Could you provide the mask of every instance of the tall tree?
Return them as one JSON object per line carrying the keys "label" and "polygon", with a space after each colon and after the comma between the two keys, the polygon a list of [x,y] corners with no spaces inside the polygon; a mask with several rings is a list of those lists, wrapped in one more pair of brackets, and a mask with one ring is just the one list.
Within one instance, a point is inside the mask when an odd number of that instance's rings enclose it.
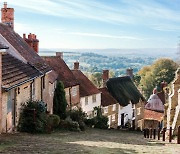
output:
{"label": "tall tree", "polygon": [[66,117],[66,113],[67,103],[65,95],[64,86],[62,82],[61,81],[59,82],[58,80],[54,95],[53,104],[53,108],[54,114],[55,114],[59,115],[61,119],[65,119]]}
{"label": "tall tree", "polygon": [[138,74],[141,78],[139,85],[139,88],[141,88],[146,98],[147,98],[151,95],[154,88],[159,85],[162,81],[166,81],[168,84],[174,79],[176,68],[177,70],[178,65],[173,60],[165,58],[161,58],[156,61],[150,66],[146,66],[141,69],[138,73]]}

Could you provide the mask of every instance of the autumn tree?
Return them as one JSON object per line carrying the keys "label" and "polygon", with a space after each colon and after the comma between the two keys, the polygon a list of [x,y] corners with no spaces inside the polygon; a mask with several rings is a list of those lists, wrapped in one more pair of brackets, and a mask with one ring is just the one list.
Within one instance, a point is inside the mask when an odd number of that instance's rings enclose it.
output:
{"label": "autumn tree", "polygon": [[[102,73],[98,72],[88,75],[88,77],[93,84],[97,87],[99,88],[103,86]],[[115,73],[111,70],[109,72],[109,78],[111,78],[115,77]]]}
{"label": "autumn tree", "polygon": [[152,93],[153,89],[157,86],[159,86],[162,81],[164,81],[168,83],[168,84],[174,79],[176,68],[177,70],[178,65],[173,60],[165,58],[161,58],[156,61],[150,66],[146,66],[141,69],[137,74],[138,75],[141,77],[140,81],[138,85],[139,88],[142,89],[143,92],[145,97],[148,98]]}

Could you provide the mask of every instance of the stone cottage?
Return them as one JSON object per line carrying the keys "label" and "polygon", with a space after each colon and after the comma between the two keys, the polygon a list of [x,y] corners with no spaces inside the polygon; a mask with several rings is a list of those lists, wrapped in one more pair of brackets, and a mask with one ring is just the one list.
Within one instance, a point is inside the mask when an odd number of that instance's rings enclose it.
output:
{"label": "stone cottage", "polygon": [[9,132],[16,129],[18,122],[19,118],[19,114],[21,110],[21,104],[29,100],[40,100],[44,101],[47,105],[47,110],[51,113],[53,113],[53,101],[52,103],[54,91],[56,78],[56,74],[52,70],[34,50],[34,48],[30,46],[24,39],[15,32],[13,28],[14,22],[14,12],[13,14],[14,9],[8,7],[6,2],[1,10],[2,14],[2,23],[0,23],[0,40],[1,44],[3,44],[7,47],[6,52],[2,53],[1,70],[1,88],[2,86],[1,97],[2,99],[0,103],[0,132]]}
{"label": "stone cottage", "polygon": [[111,95],[117,100],[120,105],[119,107],[118,118],[118,126],[123,127],[126,125],[130,125],[133,129],[143,129],[143,125],[144,107],[144,98],[134,84],[129,76],[125,76],[121,77],[111,78],[106,82],[107,88]]}

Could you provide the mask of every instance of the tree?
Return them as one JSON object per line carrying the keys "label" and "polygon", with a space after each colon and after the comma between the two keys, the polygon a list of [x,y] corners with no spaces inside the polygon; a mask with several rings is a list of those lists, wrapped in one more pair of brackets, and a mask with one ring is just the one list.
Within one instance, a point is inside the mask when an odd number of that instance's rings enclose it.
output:
{"label": "tree", "polygon": [[65,95],[64,86],[62,82],[61,81],[59,82],[58,80],[54,95],[53,102],[53,108],[54,114],[55,114],[59,115],[61,119],[65,119],[66,117],[66,113],[67,103]]}
{"label": "tree", "polygon": [[165,58],[161,58],[156,61],[150,66],[146,66],[141,69],[138,73],[137,75],[139,75],[141,77],[140,82],[138,87],[142,89],[143,92],[145,97],[148,98],[152,93],[153,89],[157,86],[159,86],[162,81],[164,81],[168,83],[168,84],[174,79],[176,68],[177,70],[178,65],[173,60]]}

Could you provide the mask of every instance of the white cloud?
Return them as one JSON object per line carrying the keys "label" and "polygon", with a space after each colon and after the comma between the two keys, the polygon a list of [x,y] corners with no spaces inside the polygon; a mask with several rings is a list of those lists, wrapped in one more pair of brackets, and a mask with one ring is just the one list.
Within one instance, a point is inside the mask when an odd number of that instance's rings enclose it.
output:
{"label": "white cloud", "polygon": [[105,34],[93,33],[79,32],[65,32],[67,33],[63,32],[60,31],[60,33],[62,33],[72,35],[82,36],[91,37],[96,37],[105,38],[116,39],[120,39],[135,40],[142,40],[144,39],[132,36],[127,36],[123,35],[121,36],[113,35]]}
{"label": "white cloud", "polygon": [[159,24],[157,25],[152,25],[152,29],[160,31],[174,32],[179,32],[180,30],[180,26],[168,24]]}

